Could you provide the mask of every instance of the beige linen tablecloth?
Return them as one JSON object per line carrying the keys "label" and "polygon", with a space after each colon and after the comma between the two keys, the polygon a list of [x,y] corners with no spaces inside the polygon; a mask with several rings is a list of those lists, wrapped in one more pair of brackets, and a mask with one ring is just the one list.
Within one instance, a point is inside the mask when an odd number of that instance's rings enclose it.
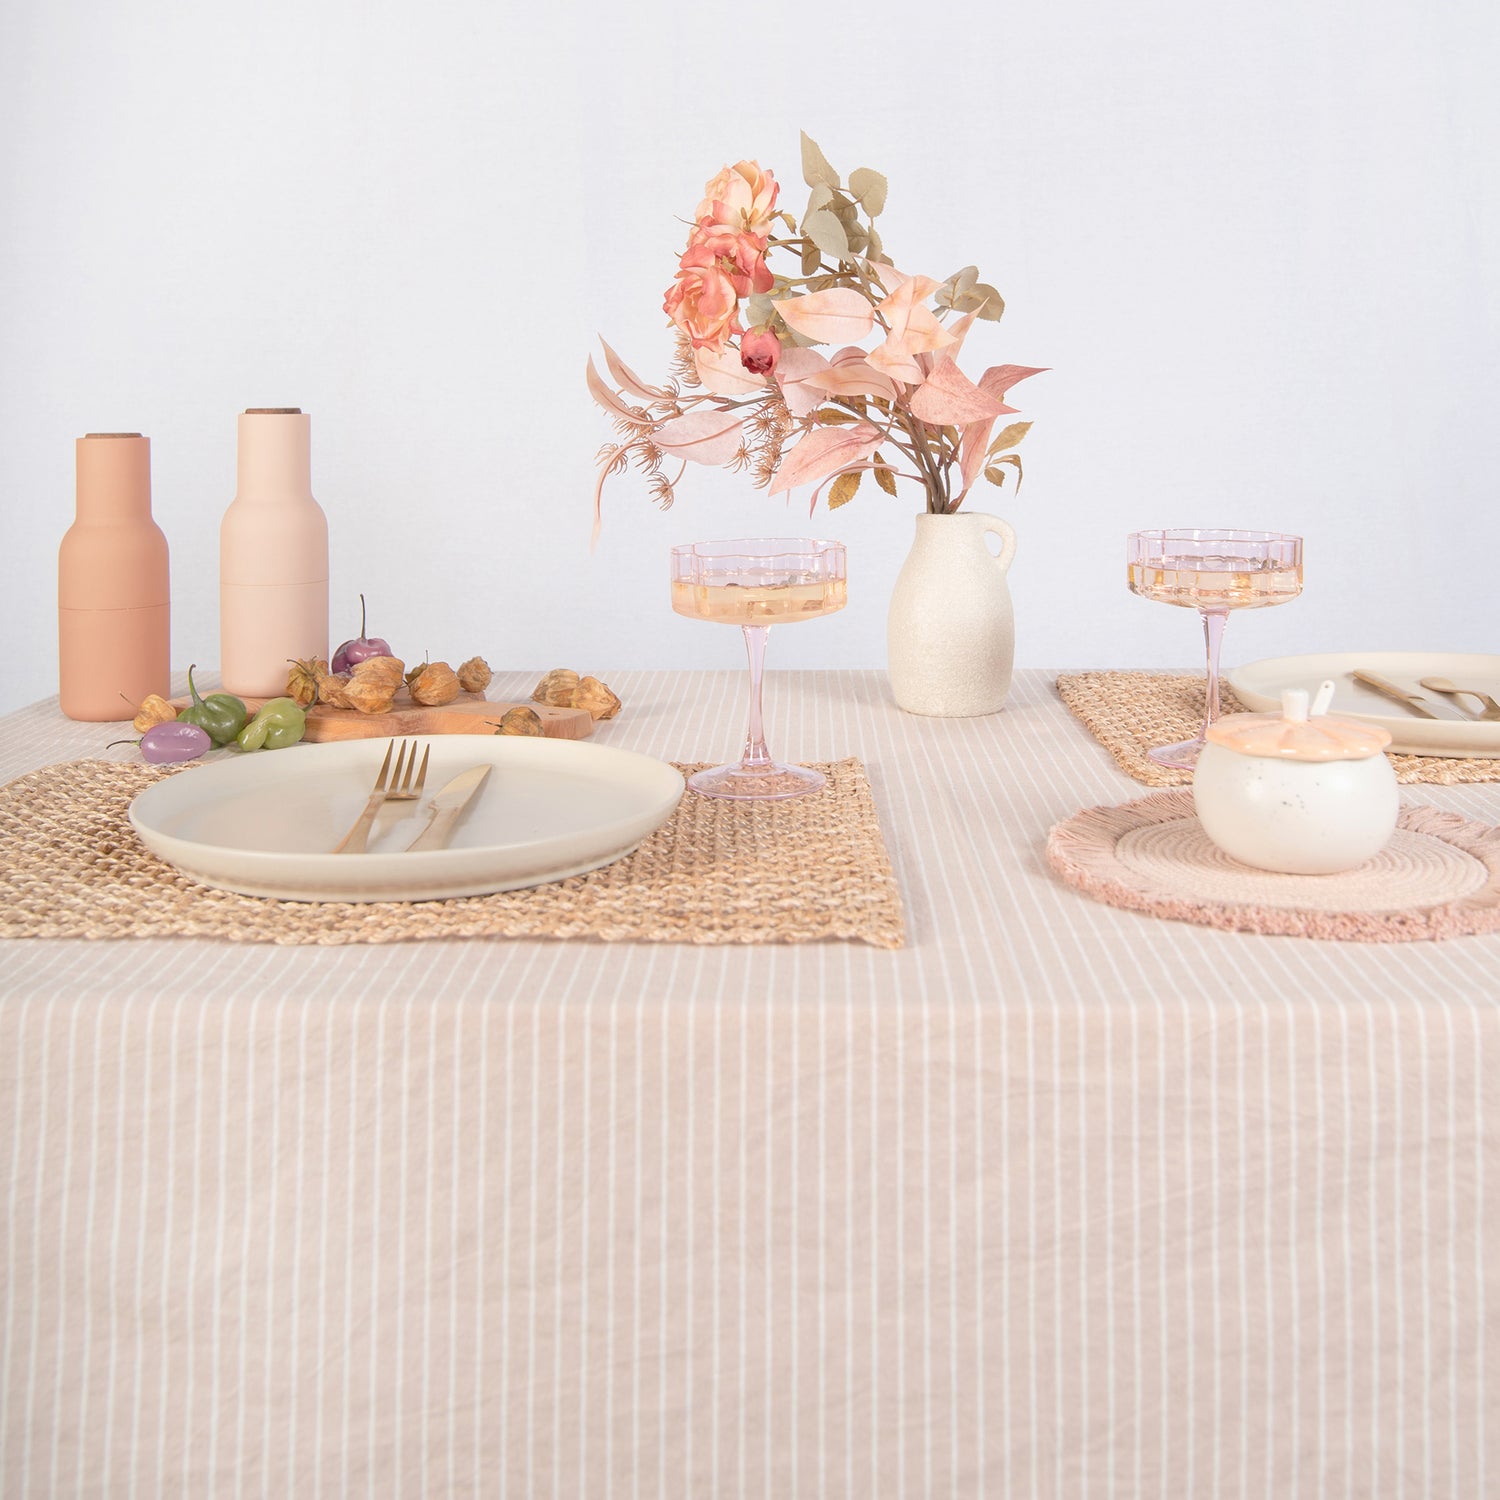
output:
{"label": "beige linen tablecloth", "polygon": [[[1023,673],[1004,714],[972,721],[923,720],[896,712],[879,673],[774,674],[768,685],[773,746],[792,756],[865,760],[906,904],[909,948],[897,954],[845,943],[747,949],[455,941],[329,950],[178,941],[0,946],[1,1478],[7,1495],[1007,1496],[1496,1496],[1500,1484],[1500,937],[1377,947],[1261,938],[1164,923],[1091,903],[1051,878],[1040,855],[1047,827],[1082,806],[1140,795],[1058,702],[1048,673]],[[681,760],[724,755],[738,743],[743,680],[728,674],[605,674],[627,706],[599,740]],[[110,734],[60,719],[54,702],[0,720],[0,775],[97,752]],[[1500,787],[1406,788],[1406,797],[1500,822]]]}

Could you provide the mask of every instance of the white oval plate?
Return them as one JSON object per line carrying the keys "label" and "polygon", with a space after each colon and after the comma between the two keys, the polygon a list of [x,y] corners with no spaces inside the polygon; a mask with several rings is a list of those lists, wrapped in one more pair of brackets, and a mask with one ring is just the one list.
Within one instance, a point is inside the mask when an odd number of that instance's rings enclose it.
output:
{"label": "white oval plate", "polygon": [[[1259,712],[1279,709],[1283,688],[1305,688],[1315,693],[1321,681],[1332,679],[1336,685],[1331,711],[1382,727],[1393,735],[1392,751],[1426,756],[1500,758],[1500,723],[1465,720],[1457,703],[1479,708],[1475,699],[1458,700],[1420,687],[1421,677],[1447,677],[1460,686],[1480,688],[1500,700],[1500,656],[1474,653],[1367,652],[1321,654],[1268,659],[1226,671],[1225,678],[1246,707]],[[1406,712],[1396,703],[1348,676],[1355,669],[1365,670],[1421,697],[1439,715],[1451,710],[1454,718],[1427,720]]]}
{"label": "white oval plate", "polygon": [[[146,848],[202,883],[245,894],[303,901],[416,901],[485,894],[535,885],[591,870],[622,857],[668,819],[684,792],[683,776],[672,766],[639,754],[590,743],[538,738],[461,736],[433,737],[424,799],[381,807],[365,855],[329,853],[364,808],[389,741],[382,739],[324,743],[224,759],[183,771],[146,789],[130,804],[129,817]],[[488,760],[494,768],[463,813],[446,848],[407,854],[404,850],[424,825],[430,799],[457,773]]]}

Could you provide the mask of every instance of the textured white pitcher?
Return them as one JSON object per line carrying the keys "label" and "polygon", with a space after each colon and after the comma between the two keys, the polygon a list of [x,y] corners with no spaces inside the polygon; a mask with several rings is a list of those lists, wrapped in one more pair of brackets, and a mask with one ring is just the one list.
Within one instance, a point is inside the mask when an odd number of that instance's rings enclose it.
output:
{"label": "textured white pitcher", "polygon": [[[888,672],[897,705],[911,713],[962,718],[997,712],[1005,702],[1012,679],[1014,651],[1013,613],[1006,576],[1016,548],[1016,535],[1006,521],[983,513],[961,512],[950,514],[918,514],[914,544],[894,585],[888,617]],[[993,532],[1002,542],[998,557],[991,554],[985,537]]]}

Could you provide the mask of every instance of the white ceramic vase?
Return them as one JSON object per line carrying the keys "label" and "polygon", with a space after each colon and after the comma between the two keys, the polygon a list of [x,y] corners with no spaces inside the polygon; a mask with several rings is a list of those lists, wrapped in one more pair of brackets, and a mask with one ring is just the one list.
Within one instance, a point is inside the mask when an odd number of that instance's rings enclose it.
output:
{"label": "white ceramic vase", "polygon": [[[931,716],[964,717],[994,713],[1004,705],[1012,679],[1014,651],[1013,611],[1006,576],[1016,549],[1016,535],[1005,521],[986,514],[962,511],[952,514],[918,514],[914,542],[893,589],[888,616],[888,669],[895,700],[904,711]],[[987,540],[990,533],[1002,540],[998,556],[991,553]]]}

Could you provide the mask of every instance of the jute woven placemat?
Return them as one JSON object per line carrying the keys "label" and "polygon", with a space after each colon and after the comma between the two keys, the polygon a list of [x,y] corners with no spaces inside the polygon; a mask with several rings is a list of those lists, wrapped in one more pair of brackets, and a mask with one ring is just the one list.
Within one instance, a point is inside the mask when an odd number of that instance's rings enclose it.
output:
{"label": "jute woven placemat", "polygon": [[[1110,754],[1125,773],[1144,785],[1166,787],[1190,784],[1192,772],[1160,766],[1146,757],[1147,749],[1192,738],[1201,726],[1205,697],[1204,676],[1166,675],[1135,671],[1092,671],[1060,674],[1056,682],[1063,702]],[[1500,759],[1468,759],[1390,754],[1398,782],[1449,785],[1500,781]],[[1227,684],[1221,682],[1221,711],[1226,714],[1247,711]]]}
{"label": "jute woven placemat", "polygon": [[1500,830],[1432,808],[1403,807],[1393,839],[1379,855],[1352,871],[1326,876],[1294,876],[1252,869],[1228,857],[1208,840],[1195,814],[1191,791],[1160,793],[1118,806],[1091,808],[1052,828],[1046,845],[1049,864],[1069,885],[1104,903],[1161,917],[1233,930],[1365,942],[1429,940],[1500,931]]}
{"label": "jute woven placemat", "polygon": [[686,794],[672,818],[627,858],[587,874],[525,890],[443,901],[369,904],[288,902],[238,895],[201,886],[152,855],[139,843],[126,817],[131,798],[167,772],[150,767],[88,760],[54,765],[0,787],[0,938],[105,938],[192,936],[251,942],[334,945],[461,937],[533,937],[724,944],[854,939],[892,950],[904,944],[902,905],[864,769],[857,759],[819,765],[830,781],[822,792],[782,802],[743,804]]}

